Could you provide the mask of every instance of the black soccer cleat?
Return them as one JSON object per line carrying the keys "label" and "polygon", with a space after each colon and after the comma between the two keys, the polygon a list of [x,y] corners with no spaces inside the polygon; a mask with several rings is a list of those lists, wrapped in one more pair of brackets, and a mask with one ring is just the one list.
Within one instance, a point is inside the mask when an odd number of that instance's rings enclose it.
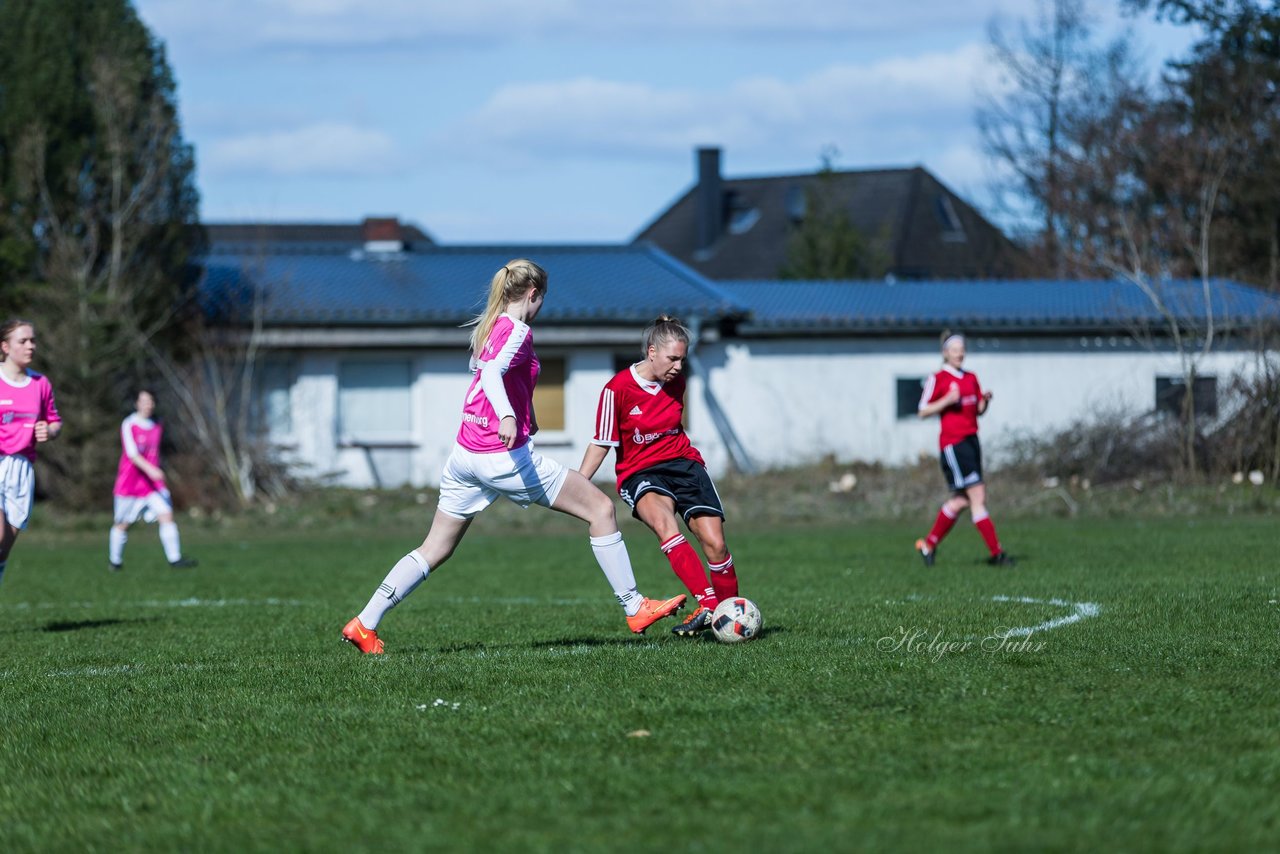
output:
{"label": "black soccer cleat", "polygon": [[194,568],[198,566],[198,561],[190,558],[179,558],[178,560],[170,562],[170,567],[176,569],[183,569]]}
{"label": "black soccer cleat", "polygon": [[682,637],[690,637],[697,636],[711,627],[712,610],[705,607],[699,607],[682,622],[672,627],[672,634]]}
{"label": "black soccer cleat", "polygon": [[124,568],[123,563],[117,563],[109,561],[108,570],[113,573],[121,572]]}
{"label": "black soccer cleat", "polygon": [[922,539],[918,539],[915,543],[915,549],[921,556],[926,567],[931,567],[934,565],[936,556],[936,549],[930,549],[927,545],[926,541]]}
{"label": "black soccer cleat", "polygon": [[1003,566],[1012,567],[1016,565],[1015,559],[1004,551],[1002,551],[988,558],[987,563],[993,566]]}

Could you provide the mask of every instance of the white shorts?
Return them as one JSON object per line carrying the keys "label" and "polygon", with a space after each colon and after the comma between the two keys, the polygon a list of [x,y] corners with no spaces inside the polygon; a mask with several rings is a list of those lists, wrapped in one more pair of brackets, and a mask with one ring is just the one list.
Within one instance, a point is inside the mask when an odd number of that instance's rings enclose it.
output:
{"label": "white shorts", "polygon": [[34,487],[34,468],[30,460],[23,455],[0,455],[0,507],[3,511],[6,523],[13,528],[24,529],[29,519],[33,503]]}
{"label": "white shorts", "polygon": [[149,523],[156,522],[159,516],[166,513],[172,513],[172,503],[167,494],[159,491],[154,491],[145,496],[114,496],[114,524],[131,525],[140,519]]}
{"label": "white shorts", "polygon": [[469,520],[503,495],[523,508],[535,503],[550,507],[555,501],[568,473],[564,466],[533,451],[530,443],[518,449],[504,453],[474,453],[456,444],[443,469],[438,510],[456,518]]}

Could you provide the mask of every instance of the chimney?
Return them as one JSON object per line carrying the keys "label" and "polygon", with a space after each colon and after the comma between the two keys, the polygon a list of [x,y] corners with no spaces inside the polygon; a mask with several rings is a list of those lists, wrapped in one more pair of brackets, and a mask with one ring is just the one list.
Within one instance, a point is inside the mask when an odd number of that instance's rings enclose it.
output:
{"label": "chimney", "polygon": [[720,238],[724,227],[724,208],[720,164],[721,151],[719,147],[699,147],[696,151],[698,179],[695,194],[696,238],[695,252],[707,253]]}
{"label": "chimney", "polygon": [[402,252],[405,247],[401,226],[397,217],[367,217],[363,222],[361,228],[364,250],[369,253],[395,253]]}

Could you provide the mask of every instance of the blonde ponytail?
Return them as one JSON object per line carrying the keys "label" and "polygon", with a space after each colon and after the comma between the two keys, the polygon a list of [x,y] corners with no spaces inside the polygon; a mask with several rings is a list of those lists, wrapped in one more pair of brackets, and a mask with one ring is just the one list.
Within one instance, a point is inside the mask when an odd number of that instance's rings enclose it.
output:
{"label": "blonde ponytail", "polygon": [[510,303],[519,300],[532,288],[545,293],[547,286],[547,273],[534,262],[525,259],[513,259],[497,271],[491,279],[487,304],[484,312],[464,325],[474,326],[470,340],[472,356],[479,359],[483,347],[498,317]]}

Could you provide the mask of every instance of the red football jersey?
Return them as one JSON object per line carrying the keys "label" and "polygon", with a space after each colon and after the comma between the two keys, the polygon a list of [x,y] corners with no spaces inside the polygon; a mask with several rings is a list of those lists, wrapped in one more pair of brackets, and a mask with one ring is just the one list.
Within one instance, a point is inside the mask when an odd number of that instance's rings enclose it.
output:
{"label": "red football jersey", "polygon": [[599,399],[596,428],[591,441],[595,444],[612,447],[616,450],[615,469],[619,486],[632,474],[663,462],[678,459],[689,459],[705,465],[700,453],[692,445],[682,426],[686,381],[683,374],[666,383],[644,381],[632,367],[619,372],[606,384]]}
{"label": "red football jersey", "polygon": [[982,393],[976,374],[948,366],[926,379],[919,405],[919,409],[942,398],[953,384],[959,386],[961,396],[959,401],[940,412],[941,426],[939,445],[944,448],[978,432],[978,407]]}

